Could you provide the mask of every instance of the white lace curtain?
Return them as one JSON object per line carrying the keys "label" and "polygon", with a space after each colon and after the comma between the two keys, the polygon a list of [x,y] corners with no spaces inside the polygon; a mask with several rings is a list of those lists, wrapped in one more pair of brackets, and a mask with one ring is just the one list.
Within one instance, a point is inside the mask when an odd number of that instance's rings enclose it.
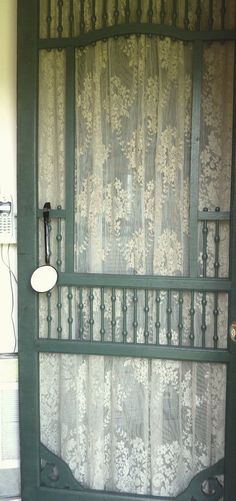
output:
{"label": "white lace curtain", "polygon": [[[189,175],[190,163],[192,82],[192,47],[179,42],[142,36],[113,40],[76,51],[76,154],[75,181],[75,271],[138,274],[188,275]],[[224,455],[225,386],[226,372],[224,365],[216,365],[142,359],[75,355],[43,355],[40,359],[41,440],[47,447],[66,461],[77,479],[87,488],[164,496],[180,494],[196,473],[214,463]],[[209,200],[205,180],[212,195],[209,202],[227,208],[229,203],[229,182],[225,190],[221,189],[222,170],[225,179],[230,179],[230,158],[224,154],[231,141],[232,114],[229,107],[232,102],[232,84],[222,93],[219,76],[232,82],[232,45],[214,44],[205,49],[203,86],[207,107],[203,113],[202,166],[201,184],[204,188],[204,206]],[[65,55],[63,51],[42,51],[40,57],[39,205],[50,199],[53,206],[64,205]],[[225,312],[219,342],[225,344],[227,320]],[[42,326],[45,315],[43,302],[40,315]],[[223,299],[221,309],[227,309]],[[221,141],[222,126],[225,140]],[[221,125],[215,131],[215,122]],[[217,202],[217,192],[222,201]],[[211,322],[210,313],[206,322]]]}
{"label": "white lace curtain", "polygon": [[77,237],[76,242],[76,269],[82,271],[177,275],[188,273],[188,203],[190,144],[192,48],[181,43],[173,44],[169,38],[162,42],[145,37],[114,40],[77,52],[76,92],[77,100],[77,139],[76,200],[75,204]]}

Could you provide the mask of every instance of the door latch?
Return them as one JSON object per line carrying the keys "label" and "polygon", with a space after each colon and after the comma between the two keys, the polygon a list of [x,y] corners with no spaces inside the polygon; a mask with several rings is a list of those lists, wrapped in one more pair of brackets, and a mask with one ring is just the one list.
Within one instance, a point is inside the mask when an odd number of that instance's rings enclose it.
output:
{"label": "door latch", "polygon": [[236,342],[236,322],[232,322],[232,324],[230,326],[230,335],[232,340]]}

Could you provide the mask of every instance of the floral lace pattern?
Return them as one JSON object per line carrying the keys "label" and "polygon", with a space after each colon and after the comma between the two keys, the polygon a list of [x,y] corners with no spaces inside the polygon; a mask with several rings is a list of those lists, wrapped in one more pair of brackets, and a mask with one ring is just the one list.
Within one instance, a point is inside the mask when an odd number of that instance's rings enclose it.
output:
{"label": "floral lace pattern", "polygon": [[[179,275],[188,273],[188,189],[189,179],[192,49],[179,42],[174,44],[168,39],[163,40],[149,39],[143,36],[138,39],[132,36],[127,40],[110,40],[105,44],[101,43],[77,52],[76,76],[77,98],[76,121],[77,127],[75,195],[75,228],[76,234],[75,257],[77,271],[110,272],[149,274]],[[185,212],[185,220],[182,220],[182,212],[175,209],[181,207]]]}
{"label": "floral lace pattern", "polygon": [[224,437],[225,387],[226,370],[224,366],[180,362],[140,359],[74,355],[53,355],[41,354],[40,359],[41,423],[41,437],[48,448],[65,459],[77,479],[87,488],[164,496],[173,496],[183,491],[197,472],[216,462],[222,456]]}
{"label": "floral lace pattern", "polygon": [[232,153],[233,95],[234,43],[228,43],[224,45],[214,43],[210,48],[206,46],[204,51],[203,64],[202,103],[201,149],[201,166],[200,177],[199,206],[201,210],[206,207],[210,210],[215,210],[215,207],[219,206],[221,210],[230,210],[231,162]]}

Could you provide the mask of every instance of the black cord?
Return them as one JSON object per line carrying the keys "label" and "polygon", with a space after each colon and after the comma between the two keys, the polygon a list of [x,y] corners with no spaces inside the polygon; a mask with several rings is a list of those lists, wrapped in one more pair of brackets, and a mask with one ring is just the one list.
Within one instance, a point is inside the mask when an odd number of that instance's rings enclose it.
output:
{"label": "black cord", "polygon": [[8,244],[7,252],[7,256],[8,262],[6,262],[3,256],[3,247],[1,244],[1,258],[3,263],[8,270],[9,274],[10,283],[11,295],[11,319],[13,331],[14,341],[13,353],[16,352],[17,340],[15,324],[14,319],[14,315],[13,317],[15,304],[14,298],[14,294],[12,278],[13,277],[17,285],[17,280],[15,275],[11,268],[10,257],[10,244]]}

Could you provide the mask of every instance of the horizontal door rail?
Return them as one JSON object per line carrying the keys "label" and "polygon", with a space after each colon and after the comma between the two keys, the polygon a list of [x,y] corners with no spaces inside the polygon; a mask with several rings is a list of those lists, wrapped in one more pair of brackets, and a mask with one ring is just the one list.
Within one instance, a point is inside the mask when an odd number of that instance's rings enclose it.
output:
{"label": "horizontal door rail", "polygon": [[198,214],[198,220],[201,221],[220,221],[218,220],[225,221],[229,221],[230,219],[230,212],[228,211],[221,211],[214,210],[216,211],[199,211]]}
{"label": "horizontal door rail", "polygon": [[182,361],[191,361],[209,363],[207,362],[218,363],[229,363],[230,354],[227,350],[219,349],[216,350],[207,348],[203,349],[197,348],[187,348],[171,346],[160,346],[140,344],[122,343],[101,342],[97,341],[92,342],[82,341],[72,341],[52,339],[40,339],[35,342],[36,351],[47,353],[76,354],[82,354],[106,356],[114,356],[164,359]]}
{"label": "horizontal door rail", "polygon": [[180,40],[188,42],[192,42],[196,40],[200,40],[208,42],[219,41],[231,41],[236,39],[236,34],[235,30],[195,31],[187,31],[183,29],[171,26],[157,24],[139,23],[132,23],[113,26],[111,26],[88,32],[80,35],[76,37],[46,38],[39,39],[38,44],[38,48],[41,49],[75,47],[83,47],[101,40],[105,41],[110,38],[114,37],[132,35],[136,34],[137,35],[145,34],[149,36],[155,36],[168,37],[174,40]]}
{"label": "horizontal door rail", "polygon": [[231,281],[223,278],[200,278],[178,277],[159,276],[124,275],[89,273],[68,273],[62,272],[59,276],[59,285],[63,286],[96,287],[108,287],[145,289],[146,288],[151,289],[192,290],[201,292],[202,291],[219,291],[226,292],[231,290]]}
{"label": "horizontal door rail", "polygon": [[[75,501],[133,501],[151,501],[151,500],[155,501],[159,500],[164,501],[173,501],[178,499],[175,497],[151,496],[147,496],[127,494],[117,494],[108,492],[94,491],[76,491],[66,489],[66,495],[68,500]],[[64,501],[65,497],[65,489],[56,489],[50,488],[42,487],[37,490],[37,501]],[[183,499],[182,501],[187,501]]]}
{"label": "horizontal door rail", "polygon": [[[210,221],[220,220],[225,221],[230,220],[230,212],[228,211],[220,211],[222,212],[211,211],[205,212],[207,211],[199,211],[198,214],[198,220],[201,221],[205,220]],[[59,207],[56,209],[51,209],[50,212],[50,218],[52,219],[57,218],[61,218],[65,219],[66,217],[66,210]],[[38,209],[37,212],[37,218],[42,218],[43,216],[43,209]]]}
{"label": "horizontal door rail", "polygon": [[[54,219],[61,218],[65,219],[66,217],[66,210],[61,208],[62,207],[58,206],[57,209],[50,209],[50,219]],[[43,209],[38,209],[37,212],[37,218],[43,218]]]}
{"label": "horizontal door rail", "polygon": [[[189,501],[190,497],[193,499],[204,499],[209,496],[203,493],[202,488],[203,483],[210,479],[215,494],[214,499],[221,499],[224,492],[224,488],[221,482],[219,482],[218,477],[224,473],[224,460],[223,458],[214,464],[196,474],[189,484],[185,491],[175,497],[145,495],[129,494],[124,494],[108,492],[81,490],[76,491],[67,489],[67,492],[70,496],[71,501],[75,500],[88,501],[131,501],[134,499],[141,501],[153,500],[185,501]],[[48,489],[44,487],[40,489],[39,493],[40,497],[36,498],[45,501],[49,499],[49,501],[63,499],[60,495],[64,495],[64,489]],[[60,458],[57,458],[54,454],[50,454],[49,450],[49,460],[53,459],[49,466],[52,469],[54,465],[61,462]],[[54,493],[57,497],[58,493],[60,498],[54,497]],[[43,492],[43,497],[40,496]]]}

